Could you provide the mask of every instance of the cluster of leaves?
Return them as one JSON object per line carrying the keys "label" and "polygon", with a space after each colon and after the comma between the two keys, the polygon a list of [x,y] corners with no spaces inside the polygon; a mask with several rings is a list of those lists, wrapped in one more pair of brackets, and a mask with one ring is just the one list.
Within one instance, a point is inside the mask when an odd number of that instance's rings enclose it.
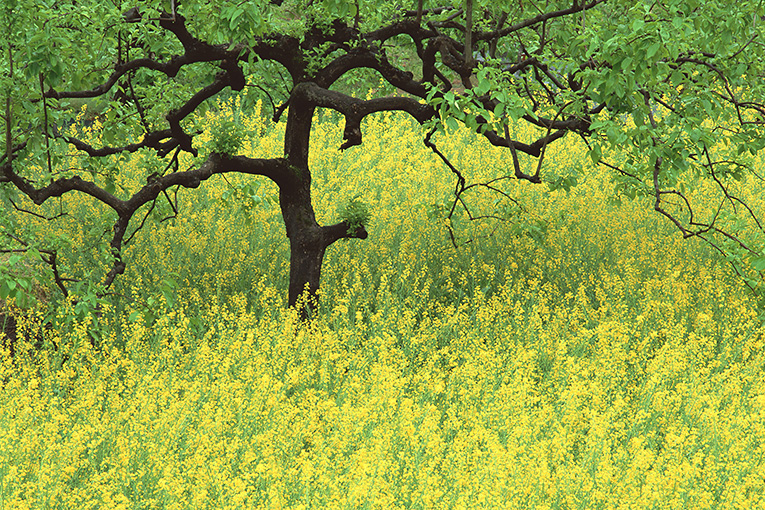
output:
{"label": "cluster of leaves", "polygon": [[[12,253],[7,256],[0,256],[0,302],[13,301],[15,305],[24,308],[32,307],[36,302],[35,289],[39,287],[38,275],[29,268],[29,258],[36,256],[33,251],[22,253]],[[40,262],[39,253],[36,258],[38,263]]]}
{"label": "cluster of leaves", "polygon": [[362,227],[367,227],[372,216],[372,212],[369,205],[361,199],[360,194],[345,201],[340,208],[338,214],[340,221],[345,221],[348,225],[348,232],[350,233]]}
{"label": "cluster of leaves", "polygon": [[211,127],[212,135],[212,141],[209,147],[212,152],[228,155],[232,155],[237,153],[244,142],[245,136],[240,124],[235,120],[218,118]]}

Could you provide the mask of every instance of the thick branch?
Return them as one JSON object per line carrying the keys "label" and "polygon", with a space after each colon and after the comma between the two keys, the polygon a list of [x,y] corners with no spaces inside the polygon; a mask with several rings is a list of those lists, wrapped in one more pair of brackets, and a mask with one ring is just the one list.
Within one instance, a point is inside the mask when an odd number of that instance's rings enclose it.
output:
{"label": "thick branch", "polygon": [[375,69],[390,84],[408,93],[423,98],[427,95],[427,90],[423,84],[415,80],[412,73],[398,68],[390,63],[384,54],[370,49],[353,51],[334,60],[322,70],[316,73],[315,82],[324,88],[328,88],[344,74],[354,69],[363,68]]}
{"label": "thick branch", "polygon": [[370,43],[374,41],[381,43],[399,35],[409,35],[414,41],[419,41],[439,35],[431,29],[423,28],[416,20],[406,19],[391,24],[374,31],[363,34],[363,38]]}
{"label": "thick branch", "polygon": [[108,147],[96,148],[85,142],[73,137],[65,136],[61,136],[66,142],[72,145],[78,150],[87,154],[92,157],[103,157],[124,152],[135,152],[143,148],[153,148],[159,150],[163,149],[169,144],[163,141],[172,137],[172,132],[168,129],[145,134],[141,142],[118,147]]}
{"label": "thick branch", "polygon": [[495,131],[488,131],[483,135],[494,145],[500,147],[505,147],[512,148],[534,157],[539,157],[544,147],[552,142],[565,136],[568,131],[564,130],[557,130],[541,138],[530,144],[528,144],[499,136]]}
{"label": "thick branch", "polygon": [[241,156],[229,156],[213,152],[198,168],[182,172],[175,172],[158,178],[150,182],[137,192],[125,203],[126,209],[133,212],[145,204],[153,200],[163,191],[174,186],[181,186],[187,188],[196,188],[204,181],[217,174],[236,172],[253,175],[261,175],[269,178],[278,184],[284,180],[289,171],[289,166],[285,160],[280,158],[268,159],[258,159]]}
{"label": "thick branch", "polygon": [[333,225],[321,227],[323,242],[326,247],[341,239],[346,238],[367,239],[368,233],[363,225],[353,227],[346,221],[344,221]]}
{"label": "thick branch", "polygon": [[344,133],[345,142],[340,149],[344,149],[361,144],[362,138],[360,123],[367,115],[383,111],[402,111],[408,113],[421,124],[432,118],[437,113],[430,105],[422,104],[413,98],[405,97],[388,97],[365,100],[358,99],[338,92],[325,89],[312,82],[298,84],[293,93],[315,106],[333,109],[344,115],[346,122]]}
{"label": "thick branch", "polygon": [[43,204],[47,199],[61,196],[70,191],[80,191],[92,197],[109,206],[119,213],[124,209],[125,203],[92,182],[84,180],[78,176],[57,180],[42,188],[38,189],[33,186],[30,182],[14,172],[6,172],[9,181],[13,183],[17,188],[25,194],[37,205]]}
{"label": "thick branch", "polygon": [[150,58],[143,58],[116,65],[115,69],[105,82],[90,90],[80,91],[58,92],[52,89],[45,93],[46,97],[59,99],[64,98],[88,98],[100,96],[108,92],[126,73],[141,68],[146,68],[160,72],[171,78],[175,77],[183,66],[195,63],[203,62],[222,61],[228,59],[237,59],[242,50],[242,46],[238,46],[228,51],[228,45],[211,45],[192,36],[185,27],[185,17],[178,15],[173,19],[164,19],[160,21],[160,25],[175,35],[184,47],[186,53],[170,58],[168,62],[162,63]]}
{"label": "thick branch", "polygon": [[154,200],[167,189],[176,186],[181,186],[187,188],[196,188],[205,180],[216,174],[235,172],[265,176],[278,183],[283,181],[290,168],[284,159],[255,159],[242,156],[229,156],[215,153],[210,155],[202,165],[198,168],[182,172],[175,172],[155,179],[148,183],[124,203],[114,227],[114,234],[110,244],[114,258],[114,264],[104,279],[104,285],[109,287],[118,274],[124,273],[125,265],[121,258],[121,251],[131,218],[140,207]]}

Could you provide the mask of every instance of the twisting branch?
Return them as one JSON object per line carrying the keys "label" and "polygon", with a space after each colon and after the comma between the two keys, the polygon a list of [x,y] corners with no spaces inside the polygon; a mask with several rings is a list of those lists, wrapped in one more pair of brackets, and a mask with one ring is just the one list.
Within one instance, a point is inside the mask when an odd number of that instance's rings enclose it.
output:
{"label": "twisting branch", "polygon": [[[483,187],[499,194],[510,200],[517,205],[519,205],[517,201],[509,195],[492,185],[497,182],[509,178],[506,176],[499,177],[484,183],[473,183],[467,186],[465,177],[449,160],[438,148],[432,140],[432,137],[437,130],[433,129],[427,133],[423,141],[425,145],[433,151],[452,172],[457,178],[454,194],[454,199],[446,218],[451,220],[456,212],[459,203],[468,216],[471,221],[483,219],[493,219],[503,221],[506,219],[499,216],[490,214],[482,215],[474,215],[463,196],[467,191],[479,187]],[[452,223],[448,221],[447,228],[452,244],[455,248],[459,247]],[[468,239],[464,244],[470,243],[474,239]],[[499,228],[495,226],[493,231]]]}
{"label": "twisting branch", "polygon": [[[431,139],[436,130],[437,129],[432,129],[426,136],[423,143],[434,152],[455,175],[457,177],[457,181],[454,194],[455,194],[455,198],[447,218],[451,218],[454,213],[457,204],[461,199],[461,194],[465,187],[466,181],[462,174],[435,145]],[[450,222],[447,226],[451,241],[454,247],[458,249],[458,244],[451,225]]]}
{"label": "twisting branch", "polygon": [[23,208],[19,207],[13,199],[9,197],[9,201],[16,211],[26,214],[30,215],[39,219],[47,221],[52,221],[59,218],[67,215],[67,212],[61,212],[55,216],[49,217],[45,216]]}
{"label": "twisting branch", "polygon": [[728,191],[728,187],[721,182],[716,173],[715,166],[720,162],[713,162],[707,146],[704,146],[703,151],[705,157],[707,161],[706,167],[710,170],[710,174],[715,182],[723,193],[726,198],[731,204],[736,214],[737,210],[737,204],[739,204],[745,208],[750,216],[756,224],[759,230],[762,231],[763,229],[759,219],[749,205],[739,198],[733,195]]}
{"label": "twisting branch", "polygon": [[447,166],[457,178],[457,183],[455,189],[455,195],[460,195],[465,188],[466,184],[466,180],[462,174],[448,159],[437,147],[432,141],[432,137],[435,133],[437,129],[431,129],[424,139],[424,144],[434,152]]}
{"label": "twisting branch", "polygon": [[47,263],[52,269],[55,284],[61,291],[64,297],[68,297],[69,293],[67,288],[64,282],[75,282],[78,280],[63,277],[60,272],[58,265],[58,253],[54,250],[38,250],[42,255],[43,261]]}
{"label": "twisting branch", "polygon": [[407,113],[420,123],[424,123],[435,115],[435,111],[431,106],[423,104],[409,97],[393,97],[375,98],[368,100],[362,100],[334,91],[325,89],[313,82],[304,82],[294,88],[291,100],[298,98],[316,106],[334,109],[345,116],[344,142],[340,148],[344,150],[362,143],[361,122],[365,117],[374,113],[385,111],[402,111]]}

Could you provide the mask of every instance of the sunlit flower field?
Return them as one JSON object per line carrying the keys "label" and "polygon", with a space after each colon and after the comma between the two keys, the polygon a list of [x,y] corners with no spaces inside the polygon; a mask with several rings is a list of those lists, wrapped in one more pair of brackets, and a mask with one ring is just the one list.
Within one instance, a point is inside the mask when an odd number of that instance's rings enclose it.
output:
{"label": "sunlit flower field", "polygon": [[[178,191],[178,218],[159,221],[172,212],[168,202],[160,203],[124,254],[129,267],[98,314],[73,312],[73,304],[61,303],[58,313],[71,327],[53,330],[38,326],[31,310],[20,323],[15,358],[3,351],[0,396],[0,509],[374,508],[645,509],[765,508],[765,334],[756,301],[711,248],[683,237],[653,211],[650,200],[612,201],[614,186],[603,168],[594,168],[577,140],[567,138],[548,149],[547,169],[559,176],[578,172],[580,184],[569,191],[510,180],[497,183],[516,203],[479,187],[464,195],[476,215],[502,215],[503,220],[470,221],[461,211],[451,219],[459,249],[453,247],[445,219],[456,178],[423,144],[420,129],[401,116],[381,115],[366,122],[363,145],[339,153],[343,124],[331,116],[320,117],[312,140],[315,204],[320,223],[336,222],[342,202],[359,196],[373,211],[369,240],[345,240],[330,247],[325,261],[319,317],[302,325],[285,306],[289,250],[273,185],[263,180],[233,176],[213,178],[197,190]],[[509,172],[507,154],[462,131],[435,139],[441,149],[471,182],[487,181]],[[69,271],[86,273],[94,258],[78,248],[103,213],[79,197],[60,204],[73,214],[39,228],[72,238]],[[280,130],[265,125],[259,112],[236,120],[249,132],[243,151],[253,157],[281,155]],[[141,154],[121,160],[122,186],[143,182],[153,164]]]}

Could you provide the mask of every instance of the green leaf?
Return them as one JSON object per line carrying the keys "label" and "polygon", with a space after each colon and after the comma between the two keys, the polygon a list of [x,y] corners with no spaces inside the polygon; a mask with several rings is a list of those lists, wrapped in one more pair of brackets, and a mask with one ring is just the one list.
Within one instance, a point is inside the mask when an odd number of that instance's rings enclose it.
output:
{"label": "green leaf", "polygon": [[240,6],[234,10],[229,21],[229,27],[232,31],[233,30],[238,27],[239,23],[238,24],[238,20],[240,17],[244,12],[244,8]]}
{"label": "green leaf", "polygon": [[660,42],[656,42],[649,47],[646,52],[646,59],[650,59],[656,55],[662,46]]}
{"label": "green leaf", "polygon": [[760,272],[761,272],[765,271],[765,255],[761,255],[757,257],[753,257],[751,260],[752,267],[756,270]]}
{"label": "green leaf", "polygon": [[480,95],[481,95],[487,94],[491,87],[491,83],[486,79],[485,78],[483,79],[479,78],[478,84],[475,88],[476,92]]}
{"label": "green leaf", "polygon": [[595,145],[591,151],[589,153],[591,159],[593,163],[593,164],[597,164],[602,158],[602,153],[600,145]]}

